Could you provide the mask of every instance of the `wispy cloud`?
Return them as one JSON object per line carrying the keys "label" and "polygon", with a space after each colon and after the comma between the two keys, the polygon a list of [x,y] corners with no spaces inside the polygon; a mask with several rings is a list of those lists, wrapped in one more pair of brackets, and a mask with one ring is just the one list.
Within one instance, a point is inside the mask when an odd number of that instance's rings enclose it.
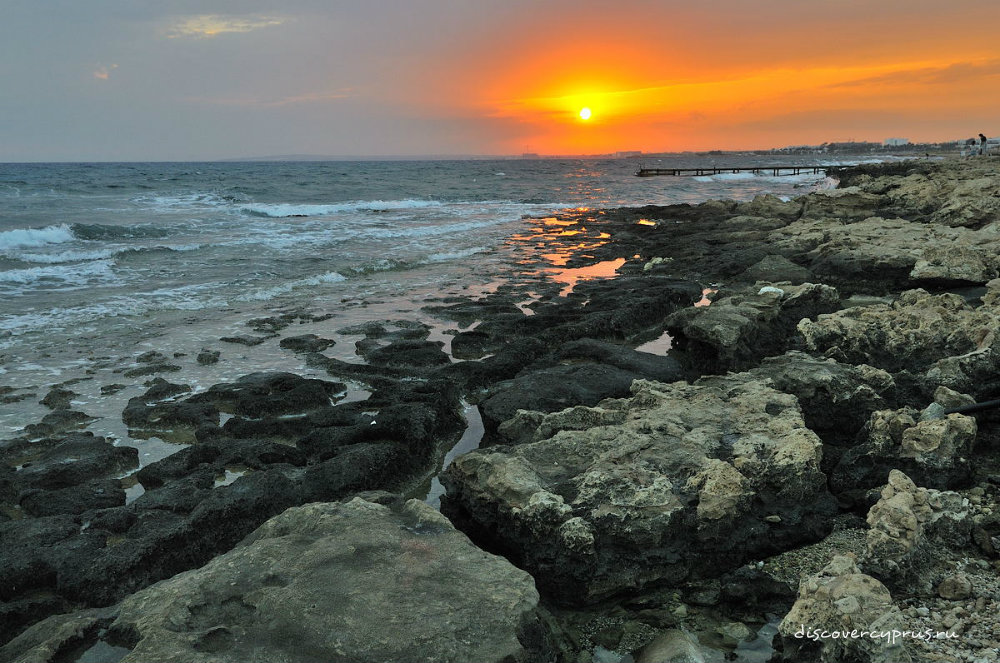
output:
{"label": "wispy cloud", "polygon": [[886,85],[947,85],[971,81],[984,82],[986,78],[1000,76],[1000,59],[971,62],[956,62],[933,66],[918,66],[906,67],[885,74],[841,82],[830,86],[841,88]]}
{"label": "wispy cloud", "polygon": [[287,22],[287,18],[276,16],[253,15],[249,16],[228,16],[209,14],[185,17],[174,22],[166,31],[166,37],[171,38],[181,38],[185,37],[198,38],[212,37],[225,33],[245,33],[264,28],[277,26]]}
{"label": "wispy cloud", "polygon": [[255,107],[264,108],[281,107],[302,104],[314,103],[347,98],[354,96],[349,88],[344,88],[339,90],[324,92],[313,92],[283,97],[263,98],[241,97],[188,97],[188,101],[194,103],[229,106]]}
{"label": "wispy cloud", "polygon": [[99,66],[93,73],[93,77],[97,79],[104,80],[108,80],[112,71],[118,68],[118,64],[113,64],[105,66]]}

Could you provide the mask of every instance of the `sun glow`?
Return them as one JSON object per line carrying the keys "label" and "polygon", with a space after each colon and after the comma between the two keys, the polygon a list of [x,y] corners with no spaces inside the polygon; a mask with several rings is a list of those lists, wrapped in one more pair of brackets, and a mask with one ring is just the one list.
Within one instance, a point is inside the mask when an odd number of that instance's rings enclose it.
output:
{"label": "sun glow", "polygon": [[592,110],[588,107],[582,107],[579,112],[579,117],[583,120],[589,120],[592,115]]}

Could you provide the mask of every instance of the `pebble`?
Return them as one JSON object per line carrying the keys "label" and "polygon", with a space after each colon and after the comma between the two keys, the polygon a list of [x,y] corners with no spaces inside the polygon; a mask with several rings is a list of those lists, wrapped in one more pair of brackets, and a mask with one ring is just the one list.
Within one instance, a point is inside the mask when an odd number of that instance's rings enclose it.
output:
{"label": "pebble", "polygon": [[967,598],[971,595],[972,589],[971,580],[963,573],[956,573],[944,579],[938,587],[938,593],[942,598],[950,600],[962,600]]}

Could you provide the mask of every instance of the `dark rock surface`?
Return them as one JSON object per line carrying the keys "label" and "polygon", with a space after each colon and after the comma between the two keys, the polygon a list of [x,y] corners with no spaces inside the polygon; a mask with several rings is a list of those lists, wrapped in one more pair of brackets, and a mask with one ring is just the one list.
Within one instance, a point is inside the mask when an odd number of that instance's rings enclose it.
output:
{"label": "dark rock surface", "polygon": [[535,663],[555,660],[538,605],[539,597],[531,577],[502,558],[478,550],[440,514],[416,500],[386,506],[357,498],[342,504],[312,504],[287,510],[263,524],[232,550],[205,565],[130,596],[113,609],[55,617],[32,628],[0,651],[7,661],[26,655],[39,662],[55,661],[53,654],[65,645],[70,627],[95,639],[97,627],[105,624],[109,638],[125,642],[128,652],[122,662],[181,660],[241,663],[250,660],[285,661],[409,661]]}

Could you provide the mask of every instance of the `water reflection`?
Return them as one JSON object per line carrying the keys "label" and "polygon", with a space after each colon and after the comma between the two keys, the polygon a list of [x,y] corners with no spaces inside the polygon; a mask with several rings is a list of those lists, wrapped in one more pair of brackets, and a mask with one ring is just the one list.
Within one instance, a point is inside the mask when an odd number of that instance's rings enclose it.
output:
{"label": "water reflection", "polygon": [[568,267],[571,262],[595,258],[592,252],[608,243],[612,236],[607,232],[589,228],[587,224],[596,223],[596,217],[604,212],[597,212],[591,215],[592,209],[584,207],[566,210],[565,214],[526,220],[533,224],[520,233],[509,237],[509,243],[522,254],[517,263],[526,268],[526,275],[545,278],[564,285],[559,294],[563,296],[569,295],[580,281],[592,279],[613,277],[618,269],[626,263],[625,257],[597,262],[593,264],[576,267]]}

